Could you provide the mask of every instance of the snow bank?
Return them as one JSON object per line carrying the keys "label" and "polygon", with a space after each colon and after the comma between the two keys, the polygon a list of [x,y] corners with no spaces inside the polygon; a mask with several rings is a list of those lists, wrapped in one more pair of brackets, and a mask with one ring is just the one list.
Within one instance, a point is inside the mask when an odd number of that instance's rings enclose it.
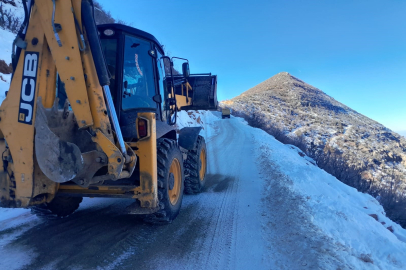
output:
{"label": "snow bank", "polygon": [[185,127],[202,127],[200,135],[204,137],[206,141],[206,143],[210,141],[211,138],[217,135],[217,130],[215,122],[219,120],[219,118],[209,111],[179,111],[177,117],[177,129],[181,129]]}
{"label": "snow bank", "polygon": [[344,247],[343,251],[338,250],[343,260],[359,269],[365,269],[367,263],[367,269],[406,269],[406,230],[386,217],[383,207],[370,195],[359,192],[355,189],[344,184],[334,177],[312,164],[312,160],[306,156],[298,149],[290,145],[283,145],[272,136],[261,130],[250,127],[241,119],[242,127],[252,134],[256,142],[259,153],[264,154],[287,175],[292,182],[289,188],[297,194],[304,198],[311,214],[310,219],[323,233],[332,238],[338,248]]}
{"label": "snow bank", "polygon": [[[256,144],[257,156],[266,156],[272,163],[279,167],[280,171],[287,176],[290,181],[285,182],[290,190],[304,199],[306,208],[309,214],[309,220],[325,235],[333,242],[341,261],[358,269],[406,269],[406,230],[386,217],[384,209],[375,198],[367,194],[361,193],[341,182],[333,176],[315,166],[315,162],[295,146],[282,144],[272,136],[259,129],[250,127],[243,118],[236,118],[241,122],[239,128],[252,135]],[[213,116],[206,118],[206,124],[210,125],[209,130],[213,128],[214,124],[219,119],[210,113],[206,113]],[[190,119],[185,118],[189,122],[194,122]],[[265,167],[263,173],[267,173]]]}

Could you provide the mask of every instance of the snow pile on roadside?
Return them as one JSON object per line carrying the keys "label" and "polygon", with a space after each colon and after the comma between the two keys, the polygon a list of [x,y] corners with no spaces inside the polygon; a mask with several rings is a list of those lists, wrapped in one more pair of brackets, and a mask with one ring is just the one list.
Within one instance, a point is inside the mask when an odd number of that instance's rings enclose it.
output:
{"label": "snow pile on roadside", "polygon": [[280,143],[274,137],[259,129],[249,127],[247,123],[241,119],[241,126],[245,126],[248,132],[252,133],[257,145],[258,153],[265,154],[291,181],[285,183],[289,189],[303,198],[309,211],[311,222],[315,225],[326,235],[332,239],[342,260],[358,269],[406,269],[406,230],[386,217],[384,210],[377,200],[368,194],[360,193],[355,189],[344,184],[323,170],[311,164],[312,160],[303,154],[298,148]]}
{"label": "snow pile on roadside", "polygon": [[177,113],[177,121],[176,125],[179,130],[185,127],[202,127],[200,135],[204,137],[207,143],[213,137],[217,134],[217,130],[214,124],[215,121],[220,120],[214,114],[209,111],[181,111]]}
{"label": "snow pile on roadside", "polygon": [[[387,218],[384,210],[377,200],[368,194],[360,193],[355,189],[344,184],[328,173],[314,165],[314,161],[308,157],[299,149],[291,145],[283,145],[272,136],[260,129],[250,127],[242,118],[231,117],[241,122],[240,128],[253,136],[256,145],[257,157],[265,157],[274,164],[281,173],[285,175],[288,181],[280,181],[292,192],[303,199],[303,211],[307,212],[308,220],[317,227],[319,232],[326,236],[335,248],[334,252],[341,262],[356,269],[406,269],[406,230],[396,223]],[[210,125],[209,129],[213,128],[213,123],[219,119],[215,117],[208,117],[206,124]],[[266,174],[268,168],[263,168],[262,175]],[[290,226],[284,223],[279,226]]]}

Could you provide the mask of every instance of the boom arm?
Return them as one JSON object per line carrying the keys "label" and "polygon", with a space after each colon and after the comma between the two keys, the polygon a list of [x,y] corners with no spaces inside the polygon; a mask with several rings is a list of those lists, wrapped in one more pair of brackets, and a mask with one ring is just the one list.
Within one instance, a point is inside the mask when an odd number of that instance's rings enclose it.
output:
{"label": "boom arm", "polygon": [[[88,46],[81,52],[80,47],[80,33],[84,33],[85,45],[97,42],[93,37],[98,34],[87,21],[86,26],[82,25],[82,18],[93,18],[90,7],[91,0],[36,0],[31,9],[31,14],[25,37],[26,47],[22,49],[13,77],[7,97],[0,106],[0,136],[7,143],[0,143],[0,149],[3,153],[3,167],[0,173],[0,196],[2,205],[23,207],[51,200],[59,183],[72,180],[80,185],[88,185],[92,182],[129,177],[135,168],[136,156],[130,147],[123,142],[116,115],[105,77],[101,77],[104,61],[96,51],[95,46]],[[72,111],[58,109],[56,99],[56,73],[65,87]],[[94,175],[104,165],[108,171],[105,175]],[[115,133],[112,131],[109,114],[113,120]],[[109,113],[106,109],[105,95],[109,105]],[[93,165],[96,158],[99,162],[98,166]],[[104,94],[100,82],[103,82]]]}

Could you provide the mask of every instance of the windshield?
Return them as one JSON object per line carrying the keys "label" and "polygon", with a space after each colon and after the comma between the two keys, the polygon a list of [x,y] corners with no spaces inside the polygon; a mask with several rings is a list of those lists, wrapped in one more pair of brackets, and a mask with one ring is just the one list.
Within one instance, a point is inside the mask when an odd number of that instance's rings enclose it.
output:
{"label": "windshield", "polygon": [[148,108],[157,109],[157,104],[153,101],[153,97],[156,96],[153,71],[153,59],[148,53],[151,48],[150,43],[141,39],[129,36],[126,36],[125,39],[123,77],[123,91],[122,106],[123,110],[138,108]]}

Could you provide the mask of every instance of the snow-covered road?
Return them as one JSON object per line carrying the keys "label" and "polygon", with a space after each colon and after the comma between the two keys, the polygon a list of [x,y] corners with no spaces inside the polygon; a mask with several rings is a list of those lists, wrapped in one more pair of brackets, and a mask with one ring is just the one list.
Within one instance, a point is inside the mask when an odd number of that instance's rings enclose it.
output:
{"label": "snow-covered road", "polygon": [[[21,224],[8,231],[3,231],[3,235],[15,233],[16,237],[0,250],[0,268],[22,265],[7,259],[7,266],[2,258],[10,250],[19,255],[18,260],[27,262],[27,268],[86,269],[99,267],[103,269],[269,269],[272,264],[268,257],[267,239],[263,237],[261,201],[264,186],[257,172],[251,136],[246,136],[232,120],[216,123],[218,136],[212,136],[207,143],[209,155],[209,172],[205,191],[198,195],[184,197],[181,213],[172,224],[164,226],[150,226],[142,223],[136,217],[123,214],[125,206],[132,202],[128,200],[104,199],[87,199],[76,213],[70,217],[61,221],[42,222],[23,210],[20,219],[30,219],[29,223]],[[31,227],[27,231],[23,227]],[[29,226],[33,221],[35,226]]]}
{"label": "snow-covered road", "polygon": [[[205,191],[198,195],[184,197],[181,213],[171,225],[153,226],[145,224],[135,216],[124,214],[124,208],[133,201],[114,199],[85,199],[78,211],[74,215],[62,220],[44,222],[31,215],[29,210],[13,209],[0,209],[0,269],[335,269],[402,269],[405,265],[406,244],[398,239],[406,234],[400,227],[393,224],[380,212],[381,208],[372,197],[357,192],[339,182],[334,178],[311,164],[311,160],[298,154],[298,149],[281,144],[261,130],[251,128],[239,118],[221,119],[216,112],[192,115],[193,121],[184,113],[189,120],[180,121],[180,125],[203,123],[208,150],[209,170]],[[394,228],[395,235],[382,225],[383,221]],[[374,220],[368,213],[377,213],[380,222]],[[360,219],[354,221],[354,214]],[[379,249],[383,243],[385,248]]]}

